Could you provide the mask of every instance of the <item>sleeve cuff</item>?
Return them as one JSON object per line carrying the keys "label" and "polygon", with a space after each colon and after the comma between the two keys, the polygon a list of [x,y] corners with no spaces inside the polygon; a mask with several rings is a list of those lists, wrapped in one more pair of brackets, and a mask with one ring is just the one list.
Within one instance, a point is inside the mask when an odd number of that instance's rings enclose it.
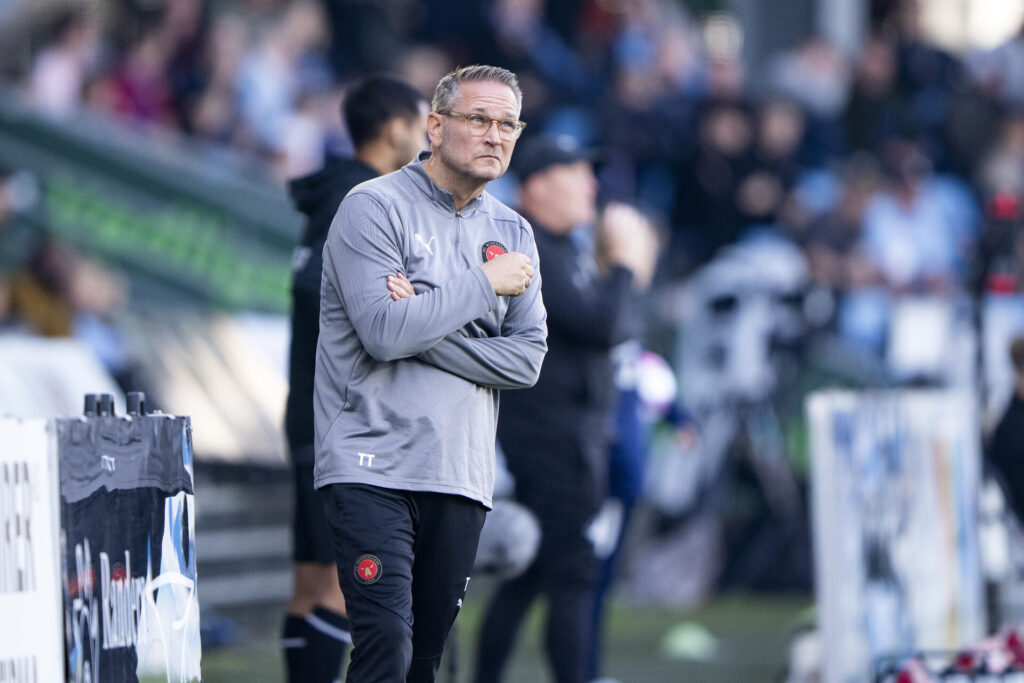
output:
{"label": "sleeve cuff", "polygon": [[478,267],[474,267],[470,269],[477,283],[479,284],[487,302],[487,310],[490,311],[497,307],[499,303],[498,298],[494,291],[493,287],[482,268]]}

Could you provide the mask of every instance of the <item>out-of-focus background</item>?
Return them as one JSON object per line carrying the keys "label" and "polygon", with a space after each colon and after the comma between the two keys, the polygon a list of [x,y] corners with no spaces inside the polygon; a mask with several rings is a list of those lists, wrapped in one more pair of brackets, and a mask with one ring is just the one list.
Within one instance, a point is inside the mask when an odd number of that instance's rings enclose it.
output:
{"label": "out-of-focus background", "polygon": [[[1008,345],[1024,328],[1024,0],[0,0],[0,415],[55,416],[79,414],[82,393],[108,385],[146,392],[150,408],[193,417],[195,448],[198,559],[205,681],[281,681],[277,629],[290,586],[289,482],[282,427],[286,380],[290,260],[302,224],[285,191],[285,181],[321,168],[325,155],[352,153],[338,110],[344,85],[370,73],[395,72],[429,96],[440,77],[458,64],[491,63],[515,70],[522,84],[527,131],[566,134],[598,152],[602,198],[636,202],[659,224],[662,252],[648,309],[645,347],[664,357],[700,437],[683,444],[655,419],[645,496],[630,535],[622,580],[616,589],[606,657],[609,674],[623,681],[772,681],[791,676],[821,641],[800,641],[820,616],[823,561],[815,562],[814,524],[838,524],[835,511],[811,514],[812,426],[804,401],[815,390],[934,389],[969,396],[961,430],[976,452],[997,424],[1015,389]],[[969,519],[995,525],[970,532],[983,595],[972,610],[984,623],[966,629],[979,636],[1021,619],[1012,513],[983,496],[986,478],[976,471],[965,480]],[[898,533],[912,516],[896,504],[919,479],[853,496]],[[890,604],[900,566],[914,561],[868,550],[869,602]],[[458,626],[456,668],[466,676],[479,612],[491,584],[482,576]],[[543,675],[535,628],[527,634],[509,680],[534,680]],[[839,479],[882,477],[859,461],[844,463]],[[514,205],[516,181],[510,173],[489,188]],[[887,535],[867,528],[865,546]],[[915,439],[940,438],[920,424]]]}

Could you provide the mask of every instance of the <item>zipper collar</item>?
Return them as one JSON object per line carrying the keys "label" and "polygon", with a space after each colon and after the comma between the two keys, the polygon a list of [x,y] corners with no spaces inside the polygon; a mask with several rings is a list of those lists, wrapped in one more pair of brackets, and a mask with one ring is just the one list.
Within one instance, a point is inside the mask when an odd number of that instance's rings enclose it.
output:
{"label": "zipper collar", "polygon": [[436,185],[422,166],[423,162],[431,157],[431,151],[425,150],[419,153],[416,158],[402,168],[402,172],[406,173],[416,187],[430,199],[452,213],[467,217],[482,207],[486,191],[482,192],[480,196],[472,199],[461,210],[456,210],[454,198],[451,193]]}

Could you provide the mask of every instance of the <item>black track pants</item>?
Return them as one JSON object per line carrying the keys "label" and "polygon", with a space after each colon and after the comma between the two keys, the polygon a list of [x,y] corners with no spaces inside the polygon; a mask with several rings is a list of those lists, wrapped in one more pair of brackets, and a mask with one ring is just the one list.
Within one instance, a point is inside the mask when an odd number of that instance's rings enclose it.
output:
{"label": "black track pants", "polygon": [[435,681],[447,636],[465,597],[486,510],[480,503],[459,496],[435,493],[402,491],[357,484],[334,484],[321,489],[337,562],[340,586],[345,597],[354,645],[346,683],[415,683]]}

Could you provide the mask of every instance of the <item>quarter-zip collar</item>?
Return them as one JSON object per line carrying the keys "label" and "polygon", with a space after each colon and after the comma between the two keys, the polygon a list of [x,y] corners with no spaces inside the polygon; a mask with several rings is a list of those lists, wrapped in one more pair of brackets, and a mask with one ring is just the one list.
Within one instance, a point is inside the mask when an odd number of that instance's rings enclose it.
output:
{"label": "quarter-zip collar", "polygon": [[428,150],[424,150],[412,161],[402,168],[402,172],[408,173],[415,186],[433,201],[452,213],[465,217],[482,208],[486,190],[477,197],[472,199],[460,210],[456,209],[453,194],[437,185],[422,166],[423,162],[430,158],[432,153]]}

